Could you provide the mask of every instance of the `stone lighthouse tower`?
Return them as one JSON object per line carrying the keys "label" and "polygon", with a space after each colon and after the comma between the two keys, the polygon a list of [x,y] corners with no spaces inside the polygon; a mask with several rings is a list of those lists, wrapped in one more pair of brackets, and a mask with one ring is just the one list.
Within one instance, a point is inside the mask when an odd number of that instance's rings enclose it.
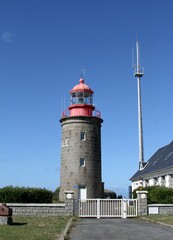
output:
{"label": "stone lighthouse tower", "polygon": [[60,192],[59,197],[60,201],[64,201],[64,190],[70,190],[74,191],[74,195],[75,199],[99,198],[103,197],[104,185],[102,181],[101,170],[101,124],[103,121],[100,116],[100,112],[96,111],[93,102],[93,92],[88,85],[84,83],[83,77],[75,87],[70,91],[70,95],[71,101],[67,111],[62,113],[62,116],[60,120],[62,129],[61,156],[61,169],[60,188]]}

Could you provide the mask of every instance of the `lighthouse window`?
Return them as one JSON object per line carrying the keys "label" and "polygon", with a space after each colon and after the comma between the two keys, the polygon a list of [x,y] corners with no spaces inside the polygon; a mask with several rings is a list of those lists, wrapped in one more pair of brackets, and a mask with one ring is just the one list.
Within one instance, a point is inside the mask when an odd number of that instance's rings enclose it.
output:
{"label": "lighthouse window", "polygon": [[80,104],[83,103],[83,98],[82,97],[78,99],[78,103]]}
{"label": "lighthouse window", "polygon": [[88,92],[84,92],[84,97],[89,97],[90,95],[90,93]]}
{"label": "lighthouse window", "polygon": [[71,95],[71,104],[76,104],[77,100],[76,96],[76,92],[73,92]]}
{"label": "lighthouse window", "polygon": [[86,140],[86,136],[85,132],[81,132],[80,135],[80,140],[82,141]]}
{"label": "lighthouse window", "polygon": [[92,104],[92,94],[88,92],[84,92],[84,103],[86,104],[90,104],[88,105]]}
{"label": "lighthouse window", "polygon": [[83,97],[83,92],[77,92],[77,97]]}
{"label": "lighthouse window", "polygon": [[77,98],[75,97],[71,99],[71,103],[74,104],[76,104],[77,100]]}
{"label": "lighthouse window", "polygon": [[83,104],[92,105],[93,103],[93,97],[92,93],[88,92],[73,92],[71,95],[71,104]]}
{"label": "lighthouse window", "polygon": [[84,101],[83,96],[83,92],[77,92],[77,103],[79,104],[83,104]]}
{"label": "lighthouse window", "polygon": [[80,158],[80,167],[85,167],[85,159],[84,158]]}

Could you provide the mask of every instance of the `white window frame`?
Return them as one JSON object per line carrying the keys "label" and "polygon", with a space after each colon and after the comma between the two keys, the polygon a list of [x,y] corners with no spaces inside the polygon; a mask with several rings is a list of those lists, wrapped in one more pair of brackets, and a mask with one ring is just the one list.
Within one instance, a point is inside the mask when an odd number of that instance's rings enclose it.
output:
{"label": "white window frame", "polygon": [[85,159],[84,158],[80,158],[80,167],[85,167]]}
{"label": "white window frame", "polygon": [[81,141],[85,141],[86,139],[86,133],[84,132],[80,132],[80,139]]}

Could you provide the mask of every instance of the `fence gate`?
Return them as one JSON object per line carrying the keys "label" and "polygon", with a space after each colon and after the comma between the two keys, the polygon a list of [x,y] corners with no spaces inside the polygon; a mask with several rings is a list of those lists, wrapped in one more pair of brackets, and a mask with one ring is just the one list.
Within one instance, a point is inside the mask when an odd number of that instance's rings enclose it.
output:
{"label": "fence gate", "polygon": [[98,218],[105,217],[118,217],[122,218],[133,217],[137,216],[137,199],[86,199],[84,200],[79,200],[79,217],[94,217]]}

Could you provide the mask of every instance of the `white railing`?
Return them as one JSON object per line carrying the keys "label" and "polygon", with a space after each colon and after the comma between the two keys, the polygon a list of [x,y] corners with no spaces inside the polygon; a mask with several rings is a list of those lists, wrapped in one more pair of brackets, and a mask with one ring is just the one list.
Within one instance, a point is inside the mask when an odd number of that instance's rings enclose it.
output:
{"label": "white railing", "polygon": [[88,199],[84,200],[79,200],[79,217],[97,217],[97,205],[98,199]]}
{"label": "white railing", "polygon": [[127,216],[128,217],[136,217],[137,215],[137,199],[129,199],[125,200],[126,202]]}
{"label": "white railing", "polygon": [[100,199],[100,217],[121,217],[121,211],[122,203],[120,199]]}
{"label": "white railing", "polygon": [[124,218],[129,217],[133,217],[137,216],[137,200],[135,199],[87,199],[85,200],[79,200],[79,217],[98,217],[96,218],[105,217],[119,217]]}

